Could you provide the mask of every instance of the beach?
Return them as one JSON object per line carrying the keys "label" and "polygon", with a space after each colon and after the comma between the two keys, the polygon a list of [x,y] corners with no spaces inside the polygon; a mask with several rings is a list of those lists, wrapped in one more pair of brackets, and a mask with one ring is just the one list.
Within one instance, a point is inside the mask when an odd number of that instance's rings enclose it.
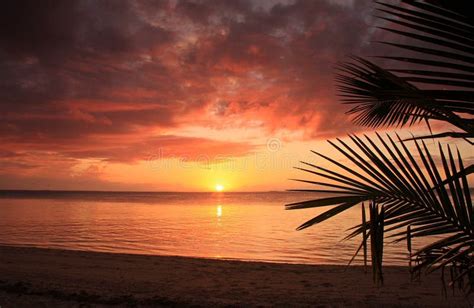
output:
{"label": "beach", "polygon": [[442,286],[439,273],[423,276],[421,282],[412,282],[407,267],[389,266],[384,268],[385,285],[381,288],[374,285],[370,271],[365,275],[363,266],[317,265],[287,264],[166,256],[137,255],[19,247],[0,246],[0,304],[1,308],[26,306],[45,307],[66,306],[70,307],[89,306],[95,307],[114,306],[256,306],[369,307],[471,307],[465,299],[457,290],[454,297],[449,289],[447,298],[442,295]]}

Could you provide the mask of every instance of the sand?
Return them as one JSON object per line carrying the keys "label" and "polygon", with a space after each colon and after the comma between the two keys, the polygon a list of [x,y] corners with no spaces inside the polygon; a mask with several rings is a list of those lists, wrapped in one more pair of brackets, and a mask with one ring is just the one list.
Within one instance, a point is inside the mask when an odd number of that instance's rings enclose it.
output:
{"label": "sand", "polygon": [[442,294],[442,284],[438,274],[422,277],[421,283],[411,281],[407,267],[385,267],[385,285],[382,289],[374,286],[370,273],[366,274],[361,266],[350,267],[327,265],[300,265],[206,259],[166,256],[154,256],[104,253],[0,246],[0,307],[90,307],[103,307],[111,305],[126,306],[271,306],[286,307],[290,306],[333,307],[472,307],[459,292],[446,298]]}

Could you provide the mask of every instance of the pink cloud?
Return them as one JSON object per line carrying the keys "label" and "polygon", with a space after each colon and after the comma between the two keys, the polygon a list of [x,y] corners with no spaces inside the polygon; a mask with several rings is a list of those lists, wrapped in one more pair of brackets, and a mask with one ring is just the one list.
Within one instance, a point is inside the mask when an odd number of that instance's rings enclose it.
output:
{"label": "pink cloud", "polygon": [[[104,1],[66,3],[54,0],[48,5],[38,6],[36,2],[25,0],[0,4],[0,18],[9,26],[0,28],[0,63],[2,67],[0,89],[0,140],[3,153],[31,153],[38,151],[55,153],[49,160],[59,167],[82,158],[96,158],[117,162],[136,162],[158,147],[165,149],[165,155],[196,155],[203,153],[237,156],[246,155],[256,147],[253,143],[234,141],[225,142],[199,136],[176,136],[172,130],[195,125],[217,129],[232,127],[244,129],[248,123],[259,123],[261,130],[270,134],[283,130],[303,131],[302,138],[309,139],[340,135],[351,127],[343,113],[346,108],[337,102],[333,85],[333,68],[335,63],[347,54],[362,52],[368,49],[371,1],[354,1],[353,6],[343,6],[331,1],[292,1],[271,5],[256,1],[138,1],[126,2]],[[34,169],[48,162],[46,158],[2,157],[2,170]]]}

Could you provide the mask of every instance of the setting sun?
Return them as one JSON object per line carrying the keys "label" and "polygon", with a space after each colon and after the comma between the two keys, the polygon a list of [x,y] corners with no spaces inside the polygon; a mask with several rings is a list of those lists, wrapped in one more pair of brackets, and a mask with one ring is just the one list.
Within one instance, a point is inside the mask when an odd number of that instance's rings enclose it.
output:
{"label": "setting sun", "polygon": [[220,184],[218,184],[215,186],[215,190],[218,192],[222,192],[224,190],[224,186]]}

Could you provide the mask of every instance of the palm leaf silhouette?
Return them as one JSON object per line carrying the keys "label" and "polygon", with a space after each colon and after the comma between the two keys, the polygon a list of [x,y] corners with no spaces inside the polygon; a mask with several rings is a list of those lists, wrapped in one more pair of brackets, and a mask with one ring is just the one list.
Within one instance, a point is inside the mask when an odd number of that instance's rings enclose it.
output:
{"label": "palm leaf silhouette", "polygon": [[[411,125],[421,121],[440,120],[451,124],[458,130],[454,132],[444,132],[433,137],[444,137],[469,138],[474,137],[474,91],[469,90],[474,87],[474,24],[472,20],[455,11],[451,11],[444,8],[423,2],[404,0],[405,6],[399,6],[378,2],[379,6],[378,11],[385,16],[379,16],[379,18],[395,24],[397,28],[378,27],[384,30],[414,41],[413,44],[383,41],[378,43],[414,53],[419,56],[379,56],[378,58],[397,62],[407,65],[407,68],[386,69],[360,57],[353,57],[352,61],[340,64],[336,79],[343,102],[354,106],[347,113],[354,115],[354,123],[374,127],[394,125],[398,126]],[[428,85],[436,85],[437,90],[420,88],[419,84]]]}
{"label": "palm leaf silhouette", "polygon": [[[370,201],[371,219],[366,220],[364,206],[362,213],[362,223],[351,229],[348,239],[363,234],[363,240],[356,253],[362,249],[366,257],[367,239],[371,239],[373,274],[379,273],[382,281],[381,265],[384,231],[396,242],[407,239],[407,247],[416,265],[412,268],[417,274],[423,269],[450,269],[452,282],[461,282],[467,278],[470,293],[474,285],[474,243],[473,208],[467,176],[474,172],[474,165],[464,166],[460,153],[440,144],[437,155],[432,155],[422,139],[450,137],[467,139],[474,137],[474,19],[468,1],[431,0],[427,1],[402,0],[400,6],[376,1],[379,18],[393,25],[379,27],[402,40],[377,42],[404,54],[377,56],[378,61],[396,63],[396,68],[385,68],[369,60],[354,56],[348,61],[337,65],[336,83],[343,103],[352,106],[348,112],[356,124],[375,128],[385,126],[408,126],[422,122],[440,121],[451,124],[452,129],[434,134],[402,140],[398,135],[395,140],[389,135],[384,138],[377,134],[377,138],[350,136],[351,143],[338,139],[329,143],[353,165],[349,167],[322,153],[313,152],[332,166],[330,169],[308,162],[302,162],[305,167],[297,168],[318,178],[298,181],[319,186],[314,189],[301,190],[335,194],[336,196],[288,204],[286,208],[290,210],[324,206],[333,206],[329,210],[302,224],[298,230],[320,223],[364,201]],[[411,254],[411,238],[426,237],[434,235],[443,237]]]}
{"label": "palm leaf silhouette", "polygon": [[[410,238],[438,235],[449,235],[444,240],[423,248],[415,254],[421,265],[434,268],[458,262],[463,275],[472,271],[472,264],[467,265],[457,259],[472,255],[474,249],[473,208],[467,177],[472,171],[466,170],[459,152],[454,153],[449,145],[444,148],[439,144],[439,158],[433,156],[423,141],[403,141],[398,135],[395,141],[389,134],[383,139],[378,133],[376,140],[350,135],[351,143],[339,139],[335,142],[328,141],[337,151],[350,161],[352,165],[343,164],[319,152],[312,152],[332,165],[331,170],[308,162],[301,162],[307,167],[298,169],[317,177],[317,180],[295,180],[319,186],[317,188],[304,190],[314,192],[334,193],[338,196],[298,202],[286,205],[288,210],[328,206],[333,206],[331,209],[302,224],[297,230],[306,228],[324,221],[364,201],[371,201],[380,205],[384,211],[384,224],[385,232],[390,232],[389,238],[393,238],[395,242],[407,239],[407,226],[410,226]],[[363,224],[355,226],[346,239],[360,235],[370,228],[371,220]],[[436,249],[442,249],[443,253],[433,257]],[[414,153],[408,148],[408,143],[412,143],[415,148]],[[441,173],[436,162],[440,159]],[[330,191],[325,187],[332,187]],[[423,259],[423,255],[430,256]]]}

